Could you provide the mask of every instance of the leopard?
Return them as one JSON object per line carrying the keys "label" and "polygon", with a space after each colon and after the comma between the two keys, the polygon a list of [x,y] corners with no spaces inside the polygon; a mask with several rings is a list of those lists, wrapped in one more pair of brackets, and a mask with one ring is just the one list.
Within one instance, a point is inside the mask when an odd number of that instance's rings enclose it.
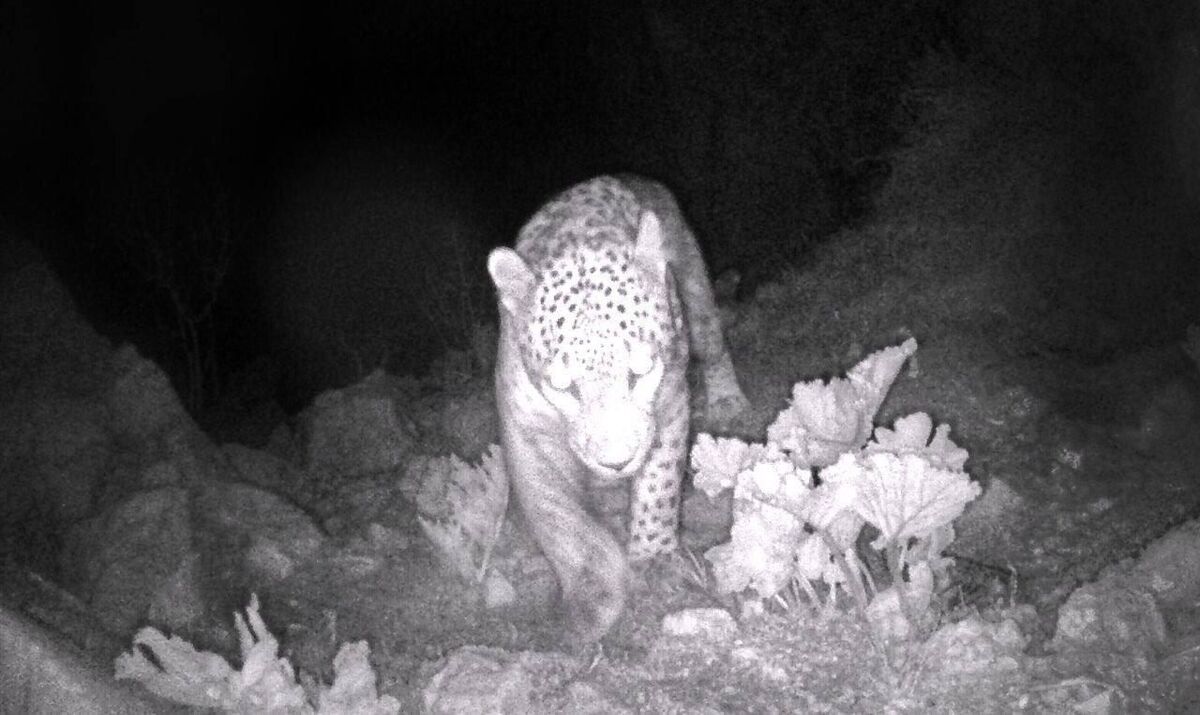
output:
{"label": "leopard", "polygon": [[[514,247],[497,247],[488,254],[487,268],[497,294],[500,325],[494,380],[505,468],[524,523],[557,575],[568,640],[594,644],[606,635],[625,610],[631,566],[677,550],[682,486],[690,436],[689,358],[695,357],[703,380],[705,422],[727,426],[750,408],[733,367],[708,272],[695,236],[670,190],[657,181],[634,175],[603,175],[580,183],[551,198],[521,227]],[[621,519],[612,518],[613,490],[624,494]]]}

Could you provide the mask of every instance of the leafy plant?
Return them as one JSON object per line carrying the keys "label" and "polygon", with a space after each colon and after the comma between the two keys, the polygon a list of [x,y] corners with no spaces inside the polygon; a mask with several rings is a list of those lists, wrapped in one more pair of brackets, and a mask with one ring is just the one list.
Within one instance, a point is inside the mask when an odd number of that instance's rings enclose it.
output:
{"label": "leafy plant", "polygon": [[245,615],[234,614],[243,661],[241,670],[235,669],[222,657],[214,653],[200,651],[179,636],[168,637],[153,627],[142,628],[135,636],[133,649],[115,659],[116,678],[138,681],[152,692],[171,701],[190,706],[240,713],[338,714],[391,715],[399,712],[399,702],[391,696],[376,694],[376,676],[368,660],[369,649],[365,641],[343,645],[333,660],[335,680],[330,686],[315,685],[309,694],[296,680],[294,669],[289,660],[278,655],[279,644],[261,618],[257,596],[253,594]]}
{"label": "leafy plant", "polygon": [[[920,412],[897,420],[894,429],[872,428],[873,418],[903,364],[916,350],[915,340],[870,355],[842,378],[796,384],[792,402],[769,428],[767,444],[700,435],[690,457],[696,486],[713,496],[724,489],[733,488],[734,510],[730,541],[706,551],[720,592],[752,591],[760,598],[782,599],[781,592],[791,584],[815,603],[835,604],[840,592],[849,592],[859,610],[889,635],[910,633],[921,625],[936,580],[945,579],[950,561],[941,554],[953,538],[952,522],[981,490],[963,470],[968,454],[951,441],[947,424],[934,427],[930,416]],[[879,533],[870,546],[884,553],[893,586],[881,594],[855,550],[859,535],[867,524]],[[887,604],[894,602],[904,620],[900,627],[887,619]]]}
{"label": "leafy plant", "polygon": [[421,486],[416,499],[419,512],[418,519],[424,533],[437,548],[441,559],[467,581],[482,584],[488,568],[491,552],[502,528],[508,500],[508,484],[500,447],[493,445],[484,453],[479,466],[471,466],[456,456],[442,457],[416,462],[409,470]]}

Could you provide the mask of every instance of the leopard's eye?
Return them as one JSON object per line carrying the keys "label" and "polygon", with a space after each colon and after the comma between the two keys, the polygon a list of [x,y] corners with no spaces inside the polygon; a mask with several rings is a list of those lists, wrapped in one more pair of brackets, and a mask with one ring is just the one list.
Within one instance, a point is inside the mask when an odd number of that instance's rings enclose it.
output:
{"label": "leopard's eye", "polygon": [[629,360],[629,368],[631,373],[635,376],[641,376],[647,374],[652,369],[654,362],[654,355],[651,347],[644,343],[635,343],[630,347]]}
{"label": "leopard's eye", "polygon": [[555,389],[561,391],[567,391],[573,387],[573,382],[565,370],[551,370],[548,376],[550,386]]}
{"label": "leopard's eye", "polygon": [[560,391],[566,391],[572,386],[573,378],[569,368],[567,356],[563,352],[559,352],[550,363],[547,368],[547,378],[550,385],[553,389]]}
{"label": "leopard's eye", "polygon": [[565,381],[559,380],[555,381],[555,373],[551,372],[546,377],[542,383],[541,388],[542,392],[553,402],[569,397],[575,402],[578,403],[582,401],[582,393],[580,387],[574,380],[568,379]]}

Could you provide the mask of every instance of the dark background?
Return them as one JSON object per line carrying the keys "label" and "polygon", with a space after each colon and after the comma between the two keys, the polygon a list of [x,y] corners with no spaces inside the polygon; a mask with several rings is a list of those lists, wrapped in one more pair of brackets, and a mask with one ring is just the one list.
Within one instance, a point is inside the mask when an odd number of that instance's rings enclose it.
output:
{"label": "dark background", "polygon": [[191,408],[200,409],[228,395],[240,374],[293,409],[321,388],[348,382],[376,366],[417,373],[448,348],[464,348],[493,310],[482,261],[488,247],[507,242],[540,201],[572,182],[603,171],[633,170],[661,179],[674,188],[701,237],[714,272],[739,268],[746,293],[833,231],[867,215],[871,193],[888,177],[887,155],[913,120],[902,101],[912,63],[932,50],[1032,86],[1043,82],[1104,112],[1117,150],[1150,157],[1148,175],[1160,176],[1171,155],[1161,136],[1179,43],[1195,42],[1196,3],[926,0],[503,2],[250,3],[223,0],[47,3],[36,0],[0,0],[0,228],[40,246],[94,324],[113,339],[130,340],[169,371]]}

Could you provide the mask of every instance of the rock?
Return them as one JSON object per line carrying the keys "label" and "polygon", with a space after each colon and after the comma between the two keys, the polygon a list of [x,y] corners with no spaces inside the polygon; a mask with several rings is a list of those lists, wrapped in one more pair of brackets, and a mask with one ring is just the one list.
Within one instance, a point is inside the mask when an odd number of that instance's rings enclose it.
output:
{"label": "rock", "polygon": [[280,546],[270,539],[257,536],[246,552],[244,562],[249,572],[269,582],[276,582],[283,581],[291,575],[295,567],[295,562]]}
{"label": "rock", "polygon": [[1187,607],[1200,601],[1200,560],[1195,557],[1200,551],[1200,520],[1194,520],[1176,527],[1150,545],[1129,569],[1126,578],[1131,582],[1141,584],[1154,594],[1156,600],[1165,607]]}
{"label": "rock", "polygon": [[[107,378],[103,367],[112,348],[111,344],[84,321],[66,289],[35,251],[16,249],[27,254],[20,266],[14,266],[0,274],[0,335],[5,336],[0,342],[0,401],[9,401],[18,395],[33,396],[47,395],[76,396],[91,393],[104,384]],[[5,246],[0,253],[4,253],[10,246]]]}
{"label": "rock", "polygon": [[1123,712],[1124,708],[1118,710],[1114,701],[1114,694],[1113,690],[1105,690],[1081,702],[1075,704],[1072,709],[1074,713],[1081,715],[1115,715],[1119,712]]}
{"label": "rock", "polygon": [[700,637],[713,640],[724,640],[736,634],[738,627],[732,616],[725,609],[715,608],[694,608],[679,611],[669,614],[663,619],[662,632],[666,635]]}
{"label": "rock", "polygon": [[402,467],[413,450],[415,442],[411,427],[397,415],[394,398],[385,390],[383,373],[375,373],[358,384],[342,390],[329,391],[317,397],[312,406],[302,413],[299,420],[304,443],[305,467],[316,473],[337,476],[359,475]]}
{"label": "rock", "polygon": [[1122,653],[1129,655],[1151,655],[1166,639],[1166,628],[1164,619],[1152,594],[1145,589],[1120,584],[1119,579],[1105,579],[1100,582],[1085,585],[1076,590],[1059,609],[1056,632],[1051,642],[1051,648],[1061,653],[1070,650],[1095,653],[1104,651]]}
{"label": "rock", "polygon": [[377,522],[371,522],[365,530],[365,538],[371,549],[382,554],[388,554],[407,550],[413,544],[413,539],[393,527],[385,526]]}
{"label": "rock", "polygon": [[109,417],[103,406],[85,399],[61,397],[46,397],[35,401],[7,405],[0,435],[7,447],[6,461],[10,464],[24,464],[21,476],[5,475],[23,481],[36,495],[39,503],[50,507],[49,513],[59,522],[72,523],[91,515],[94,498],[103,487],[113,450],[112,437],[107,428]]}
{"label": "rock", "polygon": [[488,572],[483,585],[484,595],[484,601],[487,608],[499,608],[511,605],[516,601],[516,593],[514,588],[506,578],[493,569]]}
{"label": "rock", "polygon": [[[140,624],[151,603],[159,592],[177,592],[183,582],[176,571],[192,557],[192,538],[187,491],[179,487],[166,487],[133,494],[99,515],[76,526],[68,533],[64,572],[75,575],[77,589],[103,622],[115,632],[130,632]],[[193,592],[185,600],[184,610],[189,611],[201,598]],[[172,613],[171,621],[187,617]]]}
{"label": "rock", "polygon": [[326,539],[306,513],[264,489],[231,481],[235,477],[289,491],[304,480],[304,473],[265,453],[236,447],[217,451],[184,408],[164,371],[128,345],[115,350],[82,320],[66,291],[33,253],[0,270],[0,443],[5,448],[0,476],[0,552],[21,554],[25,564],[55,575],[87,603],[109,630],[127,633],[146,619],[173,631],[185,630],[208,611],[202,588],[223,589],[285,578],[320,550]]}
{"label": "rock", "polygon": [[575,681],[567,687],[568,701],[562,711],[571,713],[573,715],[629,715],[633,712],[604,695],[602,691],[592,684],[581,681]]}
{"label": "rock", "polygon": [[174,444],[188,437],[195,438],[199,431],[177,396],[166,374],[154,363],[140,356],[134,347],[125,344],[111,356],[110,365],[115,377],[104,399],[111,421],[111,429],[123,440],[137,444],[144,444],[160,440],[168,444]]}
{"label": "rock", "polygon": [[84,321],[67,291],[32,245],[0,233],[0,503],[0,551],[15,555],[22,563],[50,575],[60,566],[64,526],[91,516],[95,497],[103,491],[113,453],[108,414],[98,397],[108,382],[107,358],[113,347]]}
{"label": "rock", "polygon": [[193,551],[187,555],[176,570],[152,594],[147,614],[148,622],[179,632],[196,623],[205,615],[205,609],[200,582],[201,572],[199,555]]}
{"label": "rock", "polygon": [[440,409],[440,428],[446,439],[450,451],[469,461],[475,461],[493,443],[498,441],[499,425],[494,399],[491,394],[472,393],[461,397],[450,398]]}
{"label": "rock", "polygon": [[[299,564],[315,556],[325,539],[309,516],[277,496],[248,485],[213,481],[192,489],[181,486],[167,486],[134,493],[69,531],[63,572],[75,575],[74,585],[106,624],[118,632],[134,629],[149,612],[153,624],[177,630],[204,614],[206,608],[200,584],[215,576],[232,583],[273,583],[288,577]],[[154,466],[159,473],[178,461]],[[216,556],[202,559],[200,553]]]}
{"label": "rock", "polygon": [[425,712],[430,714],[491,713],[499,715],[522,715],[531,711],[531,695],[533,681],[520,662],[502,650],[474,647],[466,647],[455,652],[425,688],[422,695]]}
{"label": "rock", "polygon": [[[220,540],[235,545],[249,542],[262,553],[274,550],[291,559],[303,562],[314,556],[323,544],[325,537],[311,517],[279,496],[250,485],[228,482],[219,482],[207,486],[198,494],[196,506],[197,518],[204,523],[206,530],[219,535]],[[263,575],[271,575],[276,572],[272,567]]]}
{"label": "rock", "polygon": [[304,454],[301,442],[287,422],[281,422],[275,426],[262,450],[267,453],[292,465],[302,464],[304,460]]}
{"label": "rock", "polygon": [[971,616],[961,621],[941,627],[920,647],[927,662],[936,664],[940,672],[950,674],[990,673],[1019,670],[1020,666],[1018,661],[1027,640],[1013,620],[1007,618],[997,623],[990,623],[977,616]]}
{"label": "rock", "polygon": [[309,477],[307,473],[274,454],[264,450],[253,449],[236,444],[227,444],[220,447],[220,451],[233,471],[235,480],[274,492],[288,494],[300,493]]}

